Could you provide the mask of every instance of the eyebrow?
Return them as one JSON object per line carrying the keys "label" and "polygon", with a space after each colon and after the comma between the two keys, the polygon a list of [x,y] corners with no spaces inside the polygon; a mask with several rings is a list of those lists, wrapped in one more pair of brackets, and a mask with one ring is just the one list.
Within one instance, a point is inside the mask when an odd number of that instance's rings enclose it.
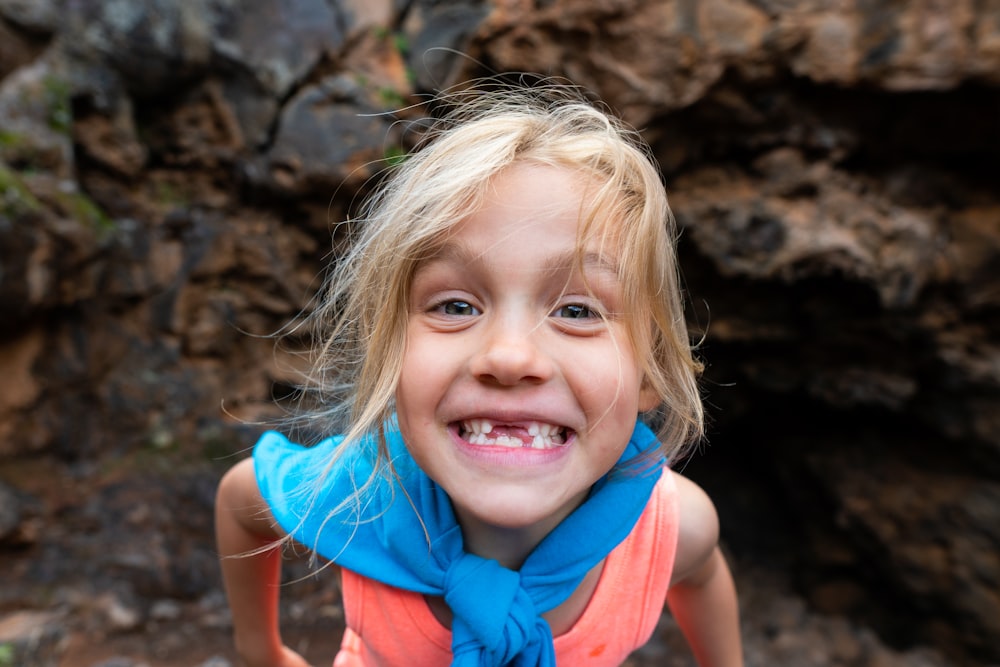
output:
{"label": "eyebrow", "polygon": [[[585,251],[581,258],[575,249],[567,252],[551,256],[545,260],[545,267],[555,271],[575,268],[580,265],[585,269],[595,269],[601,272],[609,273],[619,280],[621,279],[620,265],[604,254],[592,251]],[[478,260],[484,253],[472,251],[469,247],[463,244],[454,242],[446,242],[435,252],[430,255],[424,260],[423,264],[439,261],[452,261],[462,264],[470,264]]]}

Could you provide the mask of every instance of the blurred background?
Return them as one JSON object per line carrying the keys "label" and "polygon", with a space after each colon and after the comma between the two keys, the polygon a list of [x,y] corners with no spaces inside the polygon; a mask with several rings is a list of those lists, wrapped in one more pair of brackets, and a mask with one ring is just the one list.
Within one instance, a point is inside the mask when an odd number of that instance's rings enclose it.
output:
{"label": "blurred background", "polygon": [[[740,589],[748,663],[756,666],[1000,665],[1000,0],[181,0],[0,0],[0,667],[236,666],[212,539],[212,503],[217,479],[253,443],[291,388],[297,341],[266,338],[308,306],[335,242],[332,224],[347,217],[376,174],[412,146],[421,109],[404,109],[457,82],[493,73],[530,72],[566,77],[594,92],[646,137],[660,165],[682,233],[680,249],[693,330],[700,336],[711,437],[684,469],[711,492],[722,514],[724,543]],[[330,664],[343,625],[335,572],[330,568],[284,590],[283,618],[287,640],[319,665]],[[693,665],[667,615],[656,637],[629,665]],[[309,572],[304,563],[289,558],[289,581]]]}

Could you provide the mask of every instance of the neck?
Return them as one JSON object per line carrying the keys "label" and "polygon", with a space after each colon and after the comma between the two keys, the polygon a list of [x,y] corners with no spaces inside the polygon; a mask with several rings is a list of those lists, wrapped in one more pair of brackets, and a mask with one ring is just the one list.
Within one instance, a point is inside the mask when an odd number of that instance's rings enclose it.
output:
{"label": "neck", "polygon": [[486,522],[456,506],[453,509],[462,532],[465,551],[481,557],[495,560],[508,569],[519,570],[529,555],[548,534],[586,498],[585,493],[577,501],[558,513],[547,517],[542,521],[522,526],[517,525],[507,526]]}
{"label": "neck", "polygon": [[459,522],[462,528],[465,551],[482,557],[495,560],[508,569],[519,570],[528,556],[547,534],[538,535],[530,530],[478,524],[473,521],[464,521],[460,519]]}

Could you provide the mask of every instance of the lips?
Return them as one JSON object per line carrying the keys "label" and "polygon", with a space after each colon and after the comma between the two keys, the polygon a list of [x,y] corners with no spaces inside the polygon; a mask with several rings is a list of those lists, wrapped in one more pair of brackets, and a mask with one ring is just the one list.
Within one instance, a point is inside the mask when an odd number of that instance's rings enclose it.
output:
{"label": "lips", "polygon": [[567,428],[549,423],[534,421],[511,423],[496,422],[486,419],[471,419],[458,422],[458,435],[470,445],[514,448],[550,449],[565,445],[571,432]]}

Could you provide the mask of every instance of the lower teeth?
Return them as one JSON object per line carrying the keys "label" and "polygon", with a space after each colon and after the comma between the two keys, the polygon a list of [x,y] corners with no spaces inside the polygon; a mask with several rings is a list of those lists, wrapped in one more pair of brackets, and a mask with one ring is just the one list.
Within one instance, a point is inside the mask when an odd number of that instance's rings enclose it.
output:
{"label": "lower teeth", "polygon": [[535,436],[531,442],[525,442],[518,438],[513,438],[505,436],[501,436],[496,438],[488,438],[483,434],[472,434],[465,437],[469,444],[487,446],[497,446],[511,448],[522,448],[545,449],[557,446],[554,442],[547,440],[541,436]]}

